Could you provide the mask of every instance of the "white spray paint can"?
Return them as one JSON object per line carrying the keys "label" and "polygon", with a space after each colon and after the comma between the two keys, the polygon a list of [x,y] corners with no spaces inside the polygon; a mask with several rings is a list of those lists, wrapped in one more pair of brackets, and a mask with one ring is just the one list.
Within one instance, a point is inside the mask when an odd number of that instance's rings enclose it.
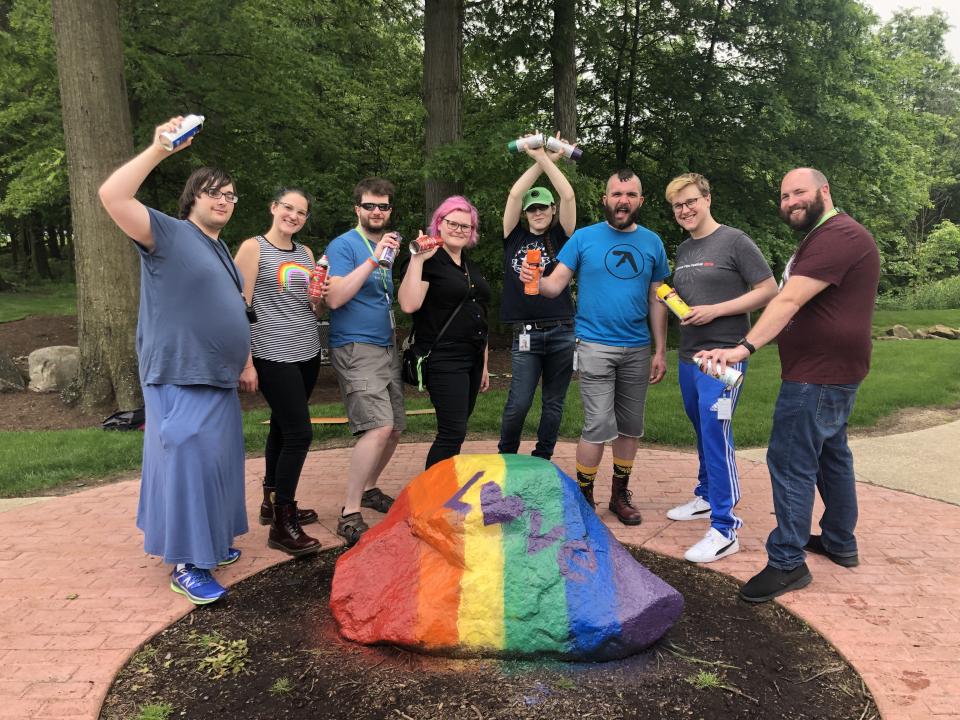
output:
{"label": "white spray paint can", "polygon": [[[732,389],[736,388],[743,382],[743,373],[740,371],[728,365],[723,374],[719,375],[711,371],[711,364],[708,360],[706,374],[707,374],[719,380]],[[695,357],[693,361],[702,371],[703,362],[701,358]]]}
{"label": "white spray paint can", "polygon": [[163,148],[169,151],[173,150],[194,136],[201,130],[205,118],[201,115],[190,114],[184,117],[178,130],[171,132],[165,132],[160,134],[160,143]]}

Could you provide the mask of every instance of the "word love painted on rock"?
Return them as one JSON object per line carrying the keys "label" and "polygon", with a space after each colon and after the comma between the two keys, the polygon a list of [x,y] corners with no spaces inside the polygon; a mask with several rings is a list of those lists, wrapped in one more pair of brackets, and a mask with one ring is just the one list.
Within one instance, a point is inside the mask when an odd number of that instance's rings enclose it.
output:
{"label": "word love painted on rock", "polygon": [[[564,541],[558,551],[557,560],[562,575],[570,580],[581,583],[587,581],[587,575],[596,572],[597,562],[592,548],[581,539],[565,539],[566,531],[562,523],[555,526],[549,532],[541,533],[543,520],[541,511],[533,508],[528,509],[523,498],[517,495],[503,495],[501,487],[495,482],[490,481],[483,484],[480,489],[480,504],[484,525],[508,523],[521,518],[527,512],[531,529],[527,536],[527,554],[539,553],[560,541]],[[463,500],[464,495],[485,475],[484,470],[474,474],[443,506],[466,516],[474,507]]]}

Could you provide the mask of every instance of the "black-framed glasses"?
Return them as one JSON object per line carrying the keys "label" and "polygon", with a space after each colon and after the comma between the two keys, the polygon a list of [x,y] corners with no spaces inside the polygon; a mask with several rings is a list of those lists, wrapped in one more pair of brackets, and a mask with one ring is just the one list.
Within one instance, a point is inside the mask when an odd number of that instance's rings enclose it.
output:
{"label": "black-framed glasses", "polygon": [[385,212],[391,210],[394,206],[390,203],[383,203],[363,202],[359,203],[359,207],[366,211],[372,211],[376,209]]}
{"label": "black-framed glasses", "polygon": [[546,212],[549,210],[549,205],[534,204],[528,206],[525,211],[525,212],[529,213]]}
{"label": "black-framed glasses", "polygon": [[447,228],[452,232],[470,233],[473,229],[473,224],[465,224],[452,221],[446,218],[442,219]]}
{"label": "black-framed glasses", "polygon": [[201,191],[212,199],[220,199],[221,197],[229,203],[236,204],[240,198],[235,192],[227,192],[225,193],[215,188],[206,188]]}
{"label": "black-framed glasses", "polygon": [[693,198],[683,201],[671,204],[674,212],[681,212],[685,208],[689,210],[693,209],[696,204],[702,199],[702,196],[698,196]]}
{"label": "black-framed glasses", "polygon": [[305,210],[299,209],[292,205],[288,203],[281,201],[277,201],[277,205],[287,212],[295,212],[296,215],[302,219],[306,219],[309,217],[309,213]]}

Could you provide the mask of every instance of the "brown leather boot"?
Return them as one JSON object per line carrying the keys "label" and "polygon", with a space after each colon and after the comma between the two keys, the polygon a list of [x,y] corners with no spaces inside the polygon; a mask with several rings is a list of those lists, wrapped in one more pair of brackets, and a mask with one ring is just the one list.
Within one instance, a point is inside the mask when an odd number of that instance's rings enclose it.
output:
{"label": "brown leather boot", "polygon": [[268,546],[282,551],[295,557],[301,556],[316,552],[322,548],[320,542],[304,533],[297,518],[297,507],[295,502],[288,504],[278,504],[273,506],[274,518],[268,537]]}
{"label": "brown leather boot", "polygon": [[640,524],[642,519],[639,511],[633,506],[631,501],[632,493],[627,487],[628,481],[618,479],[614,477],[612,483],[612,496],[609,504],[609,508],[617,517],[621,523],[632,526]]}
{"label": "brown leather boot", "polygon": [[593,482],[588,485],[583,485],[578,482],[578,486],[582,494],[591,507],[595,509],[597,505],[594,499],[594,486]]}
{"label": "brown leather boot", "polygon": [[[263,485],[264,498],[260,507],[259,518],[260,525],[270,525],[273,521],[273,504],[275,487]],[[301,525],[307,525],[318,521],[318,515],[314,509],[298,509],[298,520]]]}

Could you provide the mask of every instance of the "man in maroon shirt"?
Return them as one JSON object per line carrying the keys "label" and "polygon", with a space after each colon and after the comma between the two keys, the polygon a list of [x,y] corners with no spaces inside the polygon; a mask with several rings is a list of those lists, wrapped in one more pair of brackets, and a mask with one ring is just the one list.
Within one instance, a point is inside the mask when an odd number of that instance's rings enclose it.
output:
{"label": "man in maroon shirt", "polygon": [[[780,215],[793,229],[805,234],[786,268],[782,288],[738,347],[699,352],[703,368],[723,371],[728,363],[739,362],[776,337],[782,366],[782,383],[775,409],[767,459],[772,485],[777,524],[767,540],[768,566],[741,587],[740,597],[751,602],[764,602],[786,592],[804,587],[813,579],[805,562],[805,550],[825,556],[844,568],[858,565],[858,551],[854,533],[858,512],[852,456],[847,443],[846,426],[860,384],[868,372],[871,352],[871,324],[879,277],[880,258],[875,240],[863,226],[834,207],[826,176],[812,168],[798,168],[788,172],[781,183]],[[820,521],[821,535],[810,535],[815,488],[826,506]]]}

